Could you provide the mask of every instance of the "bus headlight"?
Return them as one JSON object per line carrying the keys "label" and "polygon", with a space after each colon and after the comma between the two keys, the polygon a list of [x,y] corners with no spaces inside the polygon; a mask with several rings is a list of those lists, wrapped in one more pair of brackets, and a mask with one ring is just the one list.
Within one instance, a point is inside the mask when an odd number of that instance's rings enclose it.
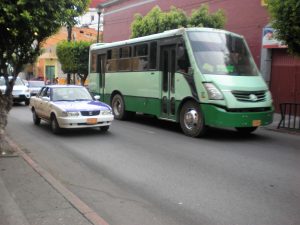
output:
{"label": "bus headlight", "polygon": [[222,100],[224,99],[223,95],[213,83],[203,83],[205,88],[206,88],[208,95],[209,99],[214,100]]}

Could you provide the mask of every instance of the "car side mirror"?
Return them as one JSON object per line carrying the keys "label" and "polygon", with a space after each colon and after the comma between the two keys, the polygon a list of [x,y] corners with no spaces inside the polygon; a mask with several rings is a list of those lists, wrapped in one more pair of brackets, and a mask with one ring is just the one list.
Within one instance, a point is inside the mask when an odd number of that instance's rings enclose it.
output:
{"label": "car side mirror", "polygon": [[100,95],[95,95],[94,98],[95,100],[99,101],[100,99]]}

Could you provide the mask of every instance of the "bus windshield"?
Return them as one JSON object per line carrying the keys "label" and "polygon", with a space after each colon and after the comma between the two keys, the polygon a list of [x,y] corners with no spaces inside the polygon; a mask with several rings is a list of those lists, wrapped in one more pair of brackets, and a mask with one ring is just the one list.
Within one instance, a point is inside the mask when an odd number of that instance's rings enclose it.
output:
{"label": "bus windshield", "polygon": [[229,34],[214,32],[205,32],[189,31],[188,35],[198,67],[203,74],[224,75],[247,76],[257,76],[258,72],[256,67],[249,52],[243,39],[239,37]]}

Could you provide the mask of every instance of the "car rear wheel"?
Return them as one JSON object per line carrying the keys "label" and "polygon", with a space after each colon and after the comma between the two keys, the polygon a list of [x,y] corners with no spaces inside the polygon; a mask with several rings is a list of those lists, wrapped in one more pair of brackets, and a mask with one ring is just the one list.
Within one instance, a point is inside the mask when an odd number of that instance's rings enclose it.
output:
{"label": "car rear wheel", "polygon": [[33,121],[35,125],[39,125],[41,121],[41,117],[40,119],[36,113],[35,109],[32,109],[32,113]]}
{"label": "car rear wheel", "polygon": [[51,124],[51,129],[54,134],[58,134],[61,133],[61,129],[59,125],[55,116],[56,115],[52,115],[51,117],[50,126]]}
{"label": "car rear wheel", "polygon": [[27,105],[28,106],[30,102],[30,100],[28,99],[25,100],[25,105]]}

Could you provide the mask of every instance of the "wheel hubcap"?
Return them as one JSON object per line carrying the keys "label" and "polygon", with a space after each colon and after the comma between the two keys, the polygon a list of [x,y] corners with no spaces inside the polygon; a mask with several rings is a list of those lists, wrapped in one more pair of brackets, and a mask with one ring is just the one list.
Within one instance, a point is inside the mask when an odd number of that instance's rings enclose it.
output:
{"label": "wheel hubcap", "polygon": [[114,110],[114,114],[118,116],[119,114],[120,116],[121,104],[119,100],[116,100],[114,104],[114,108],[113,106]]}
{"label": "wheel hubcap", "polygon": [[184,116],[184,124],[186,128],[190,130],[197,126],[199,122],[198,120],[199,118],[197,111],[195,109],[191,109],[187,111]]}

